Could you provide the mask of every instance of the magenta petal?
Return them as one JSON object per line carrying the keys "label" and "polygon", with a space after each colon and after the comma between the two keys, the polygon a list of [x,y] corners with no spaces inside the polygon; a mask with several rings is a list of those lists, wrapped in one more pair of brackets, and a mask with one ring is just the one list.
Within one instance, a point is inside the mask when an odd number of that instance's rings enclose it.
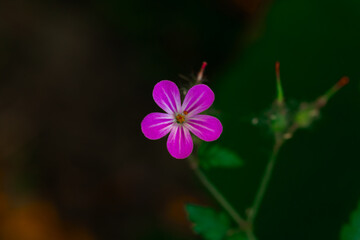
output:
{"label": "magenta petal", "polygon": [[146,138],[153,140],[159,139],[169,133],[173,123],[173,119],[171,115],[164,113],[150,113],[145,117],[141,123],[141,129]]}
{"label": "magenta petal", "polygon": [[192,152],[193,148],[193,143],[192,138],[188,129],[184,128],[183,126],[175,125],[171,131],[167,141],[167,147],[169,152],[174,158],[181,159],[187,158]]}
{"label": "magenta petal", "polygon": [[213,141],[219,138],[222,132],[223,128],[221,122],[216,118],[212,116],[204,115],[196,115],[189,119],[185,126],[187,128],[195,135],[202,140],[207,141]]}
{"label": "magenta petal", "polygon": [[190,89],[185,97],[182,107],[182,110],[188,112],[188,117],[195,115],[202,112],[206,110],[211,106],[214,101],[215,97],[213,92],[207,85],[201,84],[200,85],[196,85]]}
{"label": "magenta petal", "polygon": [[180,94],[179,90],[175,83],[172,82],[167,80],[163,80],[156,84],[153,91],[153,98],[157,105],[162,108],[165,112],[170,113],[179,112],[180,110],[181,105]]}

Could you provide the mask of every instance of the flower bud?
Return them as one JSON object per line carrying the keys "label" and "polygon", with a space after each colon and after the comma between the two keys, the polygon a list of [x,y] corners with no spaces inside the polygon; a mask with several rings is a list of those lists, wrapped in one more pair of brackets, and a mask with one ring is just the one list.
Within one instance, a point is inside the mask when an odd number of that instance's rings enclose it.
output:
{"label": "flower bud", "polygon": [[298,111],[295,116],[294,121],[296,125],[300,128],[306,128],[310,126],[313,122],[319,118],[320,113],[319,108],[317,108],[314,104],[302,103],[299,110]]}
{"label": "flower bud", "polygon": [[277,113],[270,115],[270,119],[271,121],[270,126],[272,131],[276,133],[279,132],[284,132],[287,128],[288,124],[288,120],[286,115],[285,114],[281,112],[277,112]]}

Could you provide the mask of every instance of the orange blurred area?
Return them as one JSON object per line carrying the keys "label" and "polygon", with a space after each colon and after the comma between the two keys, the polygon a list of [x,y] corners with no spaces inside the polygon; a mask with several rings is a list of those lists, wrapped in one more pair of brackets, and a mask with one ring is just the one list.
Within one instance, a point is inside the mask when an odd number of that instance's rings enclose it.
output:
{"label": "orange blurred area", "polygon": [[63,223],[59,217],[57,210],[54,205],[47,201],[39,199],[30,200],[24,203],[13,205],[7,195],[2,193],[0,196],[0,238],[8,240],[66,240],[92,240],[94,239],[92,235],[88,230],[76,225],[70,226]]}
{"label": "orange blurred area", "polygon": [[203,202],[199,200],[199,199],[192,195],[178,195],[180,196],[175,196],[169,199],[166,203],[164,207],[163,214],[163,220],[167,225],[172,226],[173,229],[177,228],[177,230],[181,230],[186,232],[190,232],[191,227],[190,229],[191,224],[188,220],[188,217],[185,211],[185,205],[189,203],[195,204],[199,204]]}

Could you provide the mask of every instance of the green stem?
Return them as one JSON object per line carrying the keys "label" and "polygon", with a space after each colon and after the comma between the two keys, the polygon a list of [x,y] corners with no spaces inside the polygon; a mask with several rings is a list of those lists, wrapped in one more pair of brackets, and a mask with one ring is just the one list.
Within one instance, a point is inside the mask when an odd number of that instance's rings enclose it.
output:
{"label": "green stem", "polygon": [[[238,225],[246,234],[248,238],[248,240],[256,240],[256,238],[252,231],[252,229],[248,222],[243,219],[225,198],[216,188],[209,180],[206,176],[198,167],[194,162],[193,159],[190,159],[190,166],[191,164],[193,171],[194,169],[195,174],[200,180],[203,184],[214,197],[220,204],[228,213],[234,220]],[[193,161],[192,163],[191,160]]]}
{"label": "green stem", "polygon": [[193,169],[196,175],[204,185],[214,197],[229,214],[235,221],[239,226],[241,229],[245,230],[249,227],[248,226],[247,222],[239,215],[231,205],[215,187],[208,179],[202,171],[197,167],[193,168]]}
{"label": "green stem", "polygon": [[248,240],[256,240],[256,238],[252,231],[252,230],[250,226],[247,221],[244,220],[224,197],[209,180],[206,176],[198,167],[194,167],[193,169],[195,173],[200,180],[209,191],[214,197],[228,213],[240,227],[240,229],[244,230],[248,238]]}
{"label": "green stem", "polygon": [[265,193],[269,183],[273,170],[277,157],[278,153],[283,142],[282,140],[276,140],[276,142],[271,155],[268,163],[263,177],[259,188],[255,198],[249,215],[248,222],[252,225],[253,225]]}

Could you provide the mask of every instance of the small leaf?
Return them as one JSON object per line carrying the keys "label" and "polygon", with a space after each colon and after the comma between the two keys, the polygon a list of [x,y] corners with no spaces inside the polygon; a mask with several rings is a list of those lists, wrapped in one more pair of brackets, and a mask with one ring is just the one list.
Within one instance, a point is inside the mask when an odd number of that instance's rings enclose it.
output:
{"label": "small leaf", "polygon": [[230,220],[228,216],[223,212],[218,212],[210,208],[191,204],[187,204],[185,207],[188,214],[189,220],[194,224],[193,229],[196,233],[201,235],[207,240],[222,240],[225,236],[230,228]]}
{"label": "small leaf", "polygon": [[350,219],[350,223],[343,226],[341,232],[341,240],[359,240],[360,238],[360,201],[357,208],[353,213],[352,212]]}
{"label": "small leaf", "polygon": [[207,143],[202,143],[200,147],[199,148],[198,154],[199,154],[200,165],[204,168],[208,169],[209,168],[216,167],[229,168],[238,167],[242,166],[244,162],[243,161],[237,154],[230,150],[226,148],[222,147],[218,145],[211,145]]}

